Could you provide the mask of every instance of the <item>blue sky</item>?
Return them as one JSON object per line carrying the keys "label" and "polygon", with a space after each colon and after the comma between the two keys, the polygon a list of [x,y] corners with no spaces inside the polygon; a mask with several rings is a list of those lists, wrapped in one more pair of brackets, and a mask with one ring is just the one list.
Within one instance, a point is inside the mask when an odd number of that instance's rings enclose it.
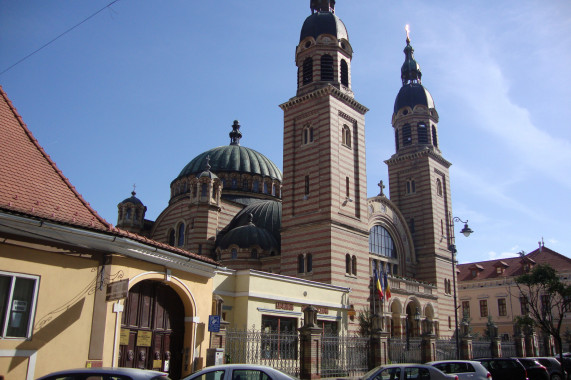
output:
{"label": "blue sky", "polygon": [[[265,154],[282,168],[283,113],[277,106],[296,94],[295,50],[303,22],[310,13],[309,0],[275,1],[121,0],[0,76],[1,84],[37,139],[88,202],[109,222],[116,224],[117,204],[129,196],[135,183],[138,197],[148,206],[147,218],[154,220],[168,203],[170,183],[193,157],[213,147],[228,144],[232,121],[237,118],[242,126],[242,144]],[[389,181],[384,161],[395,152],[391,119],[394,100],[399,88],[406,24],[410,24],[412,44],[423,73],[423,84],[433,95],[440,118],[439,127],[440,146],[445,158],[453,164],[450,171],[454,215],[467,220],[475,233],[467,239],[459,234],[462,224],[456,225],[459,262],[481,261],[533,251],[543,237],[546,246],[570,257],[571,128],[566,124],[571,118],[571,1],[419,1],[337,0],[336,13],[345,23],[353,49],[352,86],[356,99],[370,109],[366,116],[368,196],[378,195],[378,180]],[[107,0],[0,0],[0,72],[111,2]]]}

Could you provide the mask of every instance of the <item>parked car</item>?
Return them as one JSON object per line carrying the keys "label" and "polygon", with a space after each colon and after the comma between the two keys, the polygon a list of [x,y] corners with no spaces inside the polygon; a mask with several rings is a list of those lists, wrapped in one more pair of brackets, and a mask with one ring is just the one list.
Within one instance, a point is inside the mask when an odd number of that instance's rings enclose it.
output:
{"label": "parked car", "polygon": [[516,358],[526,369],[528,376],[529,380],[549,380],[549,374],[546,367],[541,364],[536,360],[532,358]]}
{"label": "parked car", "polygon": [[556,357],[555,357],[561,364],[563,368],[567,374],[567,378],[570,379],[571,379],[571,358],[569,357],[565,357],[561,358],[558,356]]}
{"label": "parked car", "polygon": [[294,378],[276,369],[267,366],[244,364],[227,364],[221,365],[211,366],[192,374],[183,380],[292,380]]}
{"label": "parked car", "polygon": [[549,357],[536,357],[532,359],[538,360],[538,362],[546,367],[550,377],[550,380],[564,380],[567,378],[567,374],[562,364],[557,358]]}
{"label": "parked car", "polygon": [[475,360],[480,362],[491,374],[493,379],[498,380],[528,380],[526,368],[516,359],[512,358],[484,358]]}
{"label": "parked car", "polygon": [[459,380],[492,380],[492,375],[480,362],[465,360],[447,360],[445,361],[437,361],[426,363],[425,364],[433,366],[445,373],[457,375]]}
{"label": "parked car", "polygon": [[412,380],[459,380],[458,376],[454,375],[447,375],[435,367],[429,365],[417,364],[406,364],[396,364],[379,366],[370,371],[361,378],[363,380],[399,380],[403,379]]}
{"label": "parked car", "polygon": [[170,380],[166,373],[156,371],[131,368],[82,368],[78,369],[63,370],[51,373],[36,380],[121,380]]}

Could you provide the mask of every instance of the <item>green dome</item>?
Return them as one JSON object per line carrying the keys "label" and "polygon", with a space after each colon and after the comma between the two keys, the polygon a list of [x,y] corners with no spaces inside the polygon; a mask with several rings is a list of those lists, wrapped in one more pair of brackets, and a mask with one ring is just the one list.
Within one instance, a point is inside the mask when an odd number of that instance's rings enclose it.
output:
{"label": "green dome", "polygon": [[262,154],[252,149],[238,145],[229,145],[211,149],[198,155],[186,165],[175,180],[194,175],[200,175],[204,170],[208,156],[210,160],[211,171],[217,174],[234,172],[251,174],[252,175],[259,175],[282,181],[282,173],[274,163]]}
{"label": "green dome", "polygon": [[265,250],[279,249],[279,246],[269,231],[258,227],[251,223],[245,226],[238,227],[230,231],[219,241],[218,246],[223,249],[227,249],[230,245],[235,244],[242,248],[249,248],[256,245]]}
{"label": "green dome", "polygon": [[278,244],[280,243],[281,239],[280,231],[281,227],[282,203],[278,201],[270,200],[258,201],[246,207],[237,214],[232,220],[226,229],[228,232],[238,227],[248,225],[250,221],[250,215],[252,218],[252,222],[258,227],[262,228],[270,233]]}

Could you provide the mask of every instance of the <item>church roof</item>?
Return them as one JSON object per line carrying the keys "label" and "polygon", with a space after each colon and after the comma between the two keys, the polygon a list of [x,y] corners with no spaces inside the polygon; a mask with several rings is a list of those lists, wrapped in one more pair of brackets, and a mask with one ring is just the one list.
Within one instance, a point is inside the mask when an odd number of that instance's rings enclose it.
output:
{"label": "church roof", "polygon": [[337,37],[337,39],[349,39],[347,30],[344,24],[334,13],[326,11],[327,12],[318,11],[307,17],[302,27],[300,35],[300,42],[307,37],[311,36],[316,39],[319,36],[323,34],[329,34]]}
{"label": "church roof", "polygon": [[419,83],[409,83],[402,86],[395,100],[394,109],[394,113],[396,113],[402,108],[407,106],[413,109],[417,105],[424,105],[430,109],[435,107],[433,99],[430,93],[424,86]]}
{"label": "church roof", "polygon": [[0,125],[2,137],[0,141],[0,209],[77,226],[99,229],[108,229],[111,225],[97,213],[83,198],[43,149],[27,127],[2,88],[0,86]]}
{"label": "church roof", "polygon": [[[517,257],[492,260],[472,263],[459,264],[457,267],[459,281],[474,281],[489,280],[499,278],[519,276],[526,273],[525,268],[525,264],[550,264],[557,272],[571,271],[571,259],[544,246],[522,257]],[[472,277],[472,269],[477,269],[478,273],[476,277]],[[503,273],[498,273],[497,267],[504,267]]]}

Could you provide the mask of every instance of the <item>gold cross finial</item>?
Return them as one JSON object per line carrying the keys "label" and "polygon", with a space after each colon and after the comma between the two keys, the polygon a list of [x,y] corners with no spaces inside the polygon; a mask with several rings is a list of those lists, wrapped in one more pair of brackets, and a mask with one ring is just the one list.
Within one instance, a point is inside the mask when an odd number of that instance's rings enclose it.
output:
{"label": "gold cross finial", "polygon": [[406,34],[407,36],[406,41],[407,39],[407,43],[410,43],[410,28],[408,24],[406,24],[405,27]]}

